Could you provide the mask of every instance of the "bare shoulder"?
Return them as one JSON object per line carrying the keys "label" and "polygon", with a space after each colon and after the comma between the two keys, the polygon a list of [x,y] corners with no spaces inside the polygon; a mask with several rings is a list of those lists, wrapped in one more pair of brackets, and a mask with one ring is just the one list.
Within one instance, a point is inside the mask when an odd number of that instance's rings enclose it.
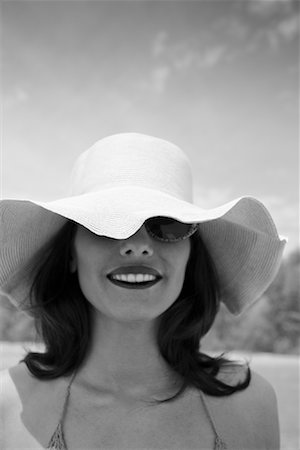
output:
{"label": "bare shoulder", "polygon": [[[259,401],[268,401],[272,403],[276,398],[275,391],[272,385],[262,376],[256,372],[251,369],[250,374],[250,381],[248,386],[246,389],[239,391],[240,401],[254,402]],[[234,364],[223,367],[218,375],[218,379],[223,382],[229,385],[234,386],[238,384],[242,383],[247,379],[248,373],[248,365],[239,365]]]}
{"label": "bare shoulder", "polygon": [[13,400],[18,398],[18,390],[14,378],[14,374],[18,374],[18,378],[20,378],[20,373],[25,373],[21,364],[4,370],[2,370],[0,372],[1,400],[2,406],[8,406],[12,405]]}
{"label": "bare shoulder", "polygon": [[[0,382],[3,388],[3,394],[1,397],[1,409],[5,419],[3,424],[4,430],[4,439],[8,442],[15,438],[15,434],[16,424],[18,424],[19,435],[28,441],[32,439],[40,444],[46,446],[59,420],[63,406],[67,384],[67,379],[61,377],[53,380],[41,380],[31,374],[25,363],[21,363],[0,373]],[[27,448],[37,448],[31,443]],[[25,448],[23,444],[22,446],[12,448]]]}
{"label": "bare shoulder", "polygon": [[18,392],[20,398],[25,399],[28,397],[31,398],[32,394],[37,394],[39,391],[44,392],[48,392],[53,395],[53,391],[57,389],[56,386],[59,386],[61,383],[61,379],[42,380],[34,376],[29,370],[24,362],[23,362],[11,367],[3,372],[3,377],[9,379],[11,383],[13,383]]}
{"label": "bare shoulder", "polygon": [[[250,382],[248,387],[240,392],[241,393],[250,400],[250,397],[255,394],[261,399],[261,395],[265,398],[269,397],[269,398],[274,400],[275,394],[274,388],[272,386],[265,378],[256,372],[251,369],[250,374]],[[247,379],[249,369],[247,364],[233,364],[235,363],[222,367],[218,375],[218,379],[223,382],[227,384],[232,386],[236,386],[237,384],[242,383]]]}
{"label": "bare shoulder", "polygon": [[22,363],[4,370],[0,371],[0,380],[1,392],[0,401],[2,414],[6,417],[14,416],[22,411],[24,402],[26,401],[26,397],[34,391],[36,383],[33,377],[31,377],[24,363]]}
{"label": "bare shoulder", "polygon": [[[0,448],[11,448],[10,442],[12,438],[20,428],[20,417],[22,410],[22,402],[15,384],[11,375],[11,369],[7,369],[0,371],[0,384],[1,388],[0,403],[1,418],[0,425]],[[19,371],[19,369],[13,369],[15,370]]]}
{"label": "bare shoulder", "polygon": [[[209,401],[212,406],[214,415],[219,427],[222,431],[222,435],[226,437],[232,448],[239,448],[263,450],[275,450],[279,449],[279,427],[277,401],[275,391],[271,384],[263,377],[257,373],[251,370],[251,376],[249,386],[226,397],[209,397]],[[245,380],[247,373],[247,368],[246,367],[226,368],[222,374],[221,379],[228,384],[235,385]]]}
{"label": "bare shoulder", "polygon": [[251,370],[251,377],[249,385],[246,389],[239,392],[233,396],[233,401],[236,397],[237,404],[241,407],[247,407],[248,417],[256,427],[264,427],[265,432],[270,431],[273,433],[278,425],[278,414],[277,399],[275,391],[271,383],[259,374]]}
{"label": "bare shoulder", "polygon": [[32,450],[44,448],[41,444],[45,442],[36,438],[37,435],[31,432],[31,428],[28,425],[31,419],[40,426],[38,422],[38,417],[42,418],[47,414],[47,410],[43,404],[43,410],[40,410],[38,415],[32,416],[33,406],[35,402],[35,389],[39,383],[29,372],[25,364],[21,363],[16,366],[0,371],[0,384],[1,388],[0,403],[1,416],[0,425],[0,448],[9,450],[22,449],[32,449]]}
{"label": "bare shoulder", "polygon": [[38,403],[47,405],[47,409],[51,408],[53,398],[61,398],[65,393],[68,381],[68,378],[58,377],[60,378],[46,380],[37,378],[30,372],[25,363],[20,363],[17,365],[12,367],[5,371],[2,376],[12,388],[11,390],[17,392],[19,399],[24,407],[29,404]]}
{"label": "bare shoulder", "polygon": [[270,382],[266,380],[263,376],[251,370],[251,380],[248,388],[245,390],[244,395],[248,397],[250,402],[250,397],[252,397],[254,402],[264,403],[265,407],[272,406],[277,406],[277,401],[275,391],[273,387]]}
{"label": "bare shoulder", "polygon": [[21,363],[4,370],[0,371],[0,383],[3,388],[3,392],[2,401],[11,404],[15,403],[11,403],[14,399],[17,401],[23,400],[26,396],[31,394],[35,389],[37,385],[37,380],[30,373],[27,368],[25,363]]}
{"label": "bare shoulder", "polygon": [[280,448],[279,426],[278,409],[276,393],[273,387],[264,377],[253,371],[251,371],[251,380],[248,388],[240,392],[240,402],[241,406],[247,407],[247,419],[251,424],[253,431],[257,441],[261,446],[261,448],[276,450]]}

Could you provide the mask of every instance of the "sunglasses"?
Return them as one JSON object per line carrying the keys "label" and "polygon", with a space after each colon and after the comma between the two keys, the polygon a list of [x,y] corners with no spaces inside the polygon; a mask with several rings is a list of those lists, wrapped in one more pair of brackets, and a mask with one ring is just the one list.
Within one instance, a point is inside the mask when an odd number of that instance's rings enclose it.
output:
{"label": "sunglasses", "polygon": [[163,217],[155,217],[146,220],[144,224],[146,229],[150,236],[157,240],[167,242],[175,242],[183,240],[191,236],[195,232],[197,228],[197,224],[189,224],[183,223],[171,218]]}

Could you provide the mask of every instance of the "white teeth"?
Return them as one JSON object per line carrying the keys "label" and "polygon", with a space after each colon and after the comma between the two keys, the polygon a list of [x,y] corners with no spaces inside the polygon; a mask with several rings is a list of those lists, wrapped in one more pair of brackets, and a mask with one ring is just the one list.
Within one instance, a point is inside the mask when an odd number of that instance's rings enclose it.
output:
{"label": "white teeth", "polygon": [[112,275],[112,279],[116,279],[117,280],[126,282],[131,283],[139,283],[143,282],[152,281],[158,278],[151,274],[114,274],[116,275]]}

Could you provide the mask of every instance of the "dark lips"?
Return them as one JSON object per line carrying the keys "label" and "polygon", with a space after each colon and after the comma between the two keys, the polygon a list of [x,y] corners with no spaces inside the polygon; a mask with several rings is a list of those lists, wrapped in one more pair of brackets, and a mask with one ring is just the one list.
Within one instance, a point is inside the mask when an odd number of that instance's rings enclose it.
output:
{"label": "dark lips", "polygon": [[[126,266],[115,269],[107,275],[107,278],[114,284],[120,287],[130,289],[143,289],[148,288],[158,283],[162,278],[162,277],[158,271],[150,267],[142,266]],[[128,282],[117,280],[112,278],[113,275],[120,274],[150,274],[155,276],[156,278],[155,280],[137,283]]]}
{"label": "dark lips", "polygon": [[138,273],[145,274],[150,274],[161,278],[161,274],[155,269],[151,267],[143,266],[131,265],[133,266],[121,266],[115,269],[109,273],[109,275],[124,274],[131,274],[129,273],[136,274],[140,274]]}
{"label": "dark lips", "polygon": [[109,276],[108,275],[108,279],[114,284],[120,287],[130,289],[143,289],[148,288],[154,285],[159,282],[161,278],[158,278],[158,279],[146,282],[134,283],[124,282],[119,280],[113,279]]}

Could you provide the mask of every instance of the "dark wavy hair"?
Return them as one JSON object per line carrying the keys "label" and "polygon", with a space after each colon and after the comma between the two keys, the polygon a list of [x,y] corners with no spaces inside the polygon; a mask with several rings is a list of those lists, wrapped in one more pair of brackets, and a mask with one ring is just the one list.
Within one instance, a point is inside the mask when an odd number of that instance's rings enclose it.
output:
{"label": "dark wavy hair", "polygon": [[[69,220],[40,253],[37,261],[30,292],[29,312],[33,315],[38,334],[45,345],[45,352],[29,352],[23,360],[32,374],[39,379],[52,379],[74,373],[81,365],[88,351],[91,338],[92,308],[80,289],[77,274],[71,274],[69,266],[72,246],[77,224]],[[157,328],[157,343],[161,354],[168,364],[182,379],[182,385],[175,395],[163,401],[169,401],[179,396],[189,386],[194,386],[209,395],[218,396],[229,395],[239,390],[245,389],[250,383],[251,373],[247,365],[244,374],[244,379],[233,385],[227,384],[218,377],[225,366],[240,366],[241,364],[226,359],[223,354],[217,357],[210,356],[200,351],[200,341],[212,326],[219,308],[219,285],[215,267],[202,239],[199,229],[191,237],[191,249],[181,293],[175,302],[160,316]]]}

